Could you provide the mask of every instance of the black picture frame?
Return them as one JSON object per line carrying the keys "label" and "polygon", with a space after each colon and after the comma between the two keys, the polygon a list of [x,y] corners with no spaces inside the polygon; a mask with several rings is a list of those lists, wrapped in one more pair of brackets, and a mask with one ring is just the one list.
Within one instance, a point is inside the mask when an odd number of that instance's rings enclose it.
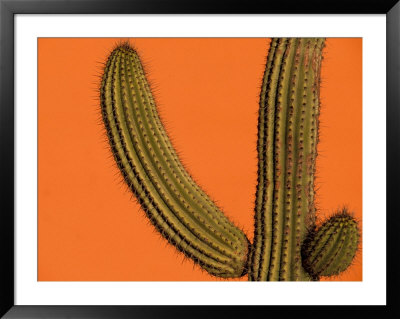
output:
{"label": "black picture frame", "polygon": [[[399,233],[395,227],[399,225],[399,204],[396,199],[398,187],[396,182],[400,180],[398,165],[400,158],[399,138],[400,134],[400,81],[400,0],[317,0],[251,1],[227,1],[139,0],[128,1],[124,0],[54,0],[50,1],[30,0],[0,0],[0,149],[0,197],[1,201],[0,218],[0,314],[7,318],[170,318],[240,317],[244,318],[256,315],[269,316],[292,316],[298,318],[320,315],[326,318],[356,318],[369,315],[375,318],[400,318],[399,295],[397,291],[400,281],[396,271],[399,254]],[[386,206],[387,230],[387,306],[23,306],[14,304],[14,145],[14,14],[52,14],[111,14],[128,13],[143,14],[147,13],[158,14],[298,14],[385,14],[387,23],[386,33],[387,47],[387,81],[386,130],[387,161],[386,172],[382,171],[387,176],[387,201]],[[378,111],[383,106],[376,106]]]}

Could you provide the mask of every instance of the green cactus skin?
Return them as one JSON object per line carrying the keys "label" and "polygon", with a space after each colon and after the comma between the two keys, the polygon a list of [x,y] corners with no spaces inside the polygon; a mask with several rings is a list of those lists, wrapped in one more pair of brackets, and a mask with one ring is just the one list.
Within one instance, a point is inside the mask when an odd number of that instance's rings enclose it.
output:
{"label": "green cactus skin", "polygon": [[303,268],[311,275],[314,280],[319,280],[319,276],[335,276],[346,270],[353,260],[358,248],[360,236],[357,222],[345,209],[326,220],[322,226],[316,231],[310,232],[309,237],[303,242],[302,254]]}
{"label": "green cactus skin", "polygon": [[101,110],[109,141],[115,160],[125,181],[136,197],[151,222],[164,237],[179,250],[212,275],[224,278],[240,277],[246,274],[249,243],[244,233],[233,224],[198,186],[183,167],[168,137],[157,112],[155,103],[137,52],[127,43],[118,46],[111,53],[106,64],[100,90]]}
{"label": "green cactus skin", "polygon": [[317,153],[319,104],[320,69],[325,38],[274,38],[271,42],[260,97],[260,104],[258,126],[258,180],[255,207],[255,223],[254,240],[250,259],[249,280],[260,281],[288,281],[311,280],[310,276],[303,270],[301,258],[301,245],[307,234],[307,230],[315,223],[314,185],[315,162]]}

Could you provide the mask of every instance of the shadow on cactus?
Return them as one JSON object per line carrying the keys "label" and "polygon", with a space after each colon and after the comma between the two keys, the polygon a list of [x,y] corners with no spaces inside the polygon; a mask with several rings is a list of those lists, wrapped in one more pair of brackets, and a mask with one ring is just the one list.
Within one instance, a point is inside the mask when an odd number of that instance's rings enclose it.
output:
{"label": "shadow on cactus", "polygon": [[346,209],[331,217],[317,229],[315,225],[314,179],[318,137],[320,73],[324,38],[273,38],[270,46],[260,96],[258,127],[258,174],[255,207],[254,243],[250,243],[245,234],[232,222],[225,215],[196,183],[182,165],[161,121],[138,54],[128,43],[116,46],[108,58],[102,79],[100,93],[102,115],[113,156],[126,183],[137,199],[150,221],[167,241],[213,276],[224,278],[237,278],[247,274],[250,281],[300,281],[319,280],[320,276],[338,275],[350,265],[356,253],[360,237],[357,223]]}

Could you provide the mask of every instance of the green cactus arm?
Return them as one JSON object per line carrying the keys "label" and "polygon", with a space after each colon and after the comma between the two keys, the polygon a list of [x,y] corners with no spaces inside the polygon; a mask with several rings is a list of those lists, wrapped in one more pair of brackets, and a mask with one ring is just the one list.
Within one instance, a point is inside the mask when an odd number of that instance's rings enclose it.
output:
{"label": "green cactus arm", "polygon": [[125,44],[118,47],[111,53],[104,71],[100,92],[102,114],[112,151],[119,168],[126,182],[136,196],[150,220],[165,238],[179,250],[192,259],[211,274],[220,277],[238,277],[244,275],[246,271],[248,248],[248,241],[244,233],[235,226],[197,185],[185,170],[171,144],[159,118],[153,98],[137,53],[129,45]]}
{"label": "green cactus arm", "polygon": [[272,39],[261,92],[259,118],[258,151],[259,162],[255,212],[255,230],[250,262],[249,280],[308,280],[309,276],[304,272],[301,262],[301,244],[306,235],[307,228],[313,224],[315,218],[314,199],[314,177],[318,126],[320,65],[324,43],[322,38],[279,38]]}
{"label": "green cactus arm", "polygon": [[302,249],[302,258],[304,269],[316,280],[321,276],[332,276],[337,275],[347,269],[352,262],[356,254],[358,248],[360,237],[359,227],[356,221],[345,209],[326,220],[317,231],[311,231],[304,243]]}

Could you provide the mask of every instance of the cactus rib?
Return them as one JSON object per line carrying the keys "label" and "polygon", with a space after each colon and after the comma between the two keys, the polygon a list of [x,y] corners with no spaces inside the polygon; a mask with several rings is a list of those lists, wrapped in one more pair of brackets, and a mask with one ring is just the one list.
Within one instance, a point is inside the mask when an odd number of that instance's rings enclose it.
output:
{"label": "cactus rib", "polygon": [[102,114],[113,155],[124,179],[151,221],[161,234],[173,245],[213,275],[226,278],[243,276],[247,270],[248,241],[244,233],[231,222],[193,180],[181,164],[158,115],[155,103],[137,52],[127,44],[122,44],[113,50],[108,59],[101,84],[100,93]]}

